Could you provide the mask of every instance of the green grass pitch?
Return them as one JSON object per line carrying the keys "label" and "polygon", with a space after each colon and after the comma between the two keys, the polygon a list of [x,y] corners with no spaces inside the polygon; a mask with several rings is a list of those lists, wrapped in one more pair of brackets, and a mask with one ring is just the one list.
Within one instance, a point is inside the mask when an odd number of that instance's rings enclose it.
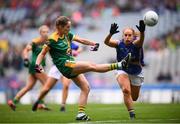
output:
{"label": "green grass pitch", "polygon": [[[124,104],[88,104],[86,111],[87,114],[91,117],[91,121],[89,123],[95,124],[98,123],[174,123],[179,122],[180,124],[180,104],[135,104],[136,115],[136,119],[134,120],[129,120],[129,116]],[[36,112],[32,112],[31,109],[31,105],[18,105],[18,107],[16,111],[15,112],[10,110],[10,108],[6,105],[0,105],[0,123],[75,123],[80,122],[75,120],[75,117],[77,113],[77,105],[67,105],[66,109],[68,110],[65,112],[60,112],[59,109],[59,105],[52,105],[52,104],[48,106],[53,110],[51,111],[45,111],[39,110]]]}

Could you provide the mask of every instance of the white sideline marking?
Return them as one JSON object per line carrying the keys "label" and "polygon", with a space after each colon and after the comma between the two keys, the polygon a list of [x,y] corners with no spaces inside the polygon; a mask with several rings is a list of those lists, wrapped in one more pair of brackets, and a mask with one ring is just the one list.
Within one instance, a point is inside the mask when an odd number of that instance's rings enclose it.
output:
{"label": "white sideline marking", "polygon": [[[104,121],[94,121],[80,122],[79,121],[76,123],[77,122],[69,123],[67,124],[77,124],[77,123],[82,124],[92,124],[107,123],[127,123],[125,124],[130,123],[131,123],[131,120],[108,120]],[[180,122],[180,119],[135,119],[135,121],[132,120],[132,123],[157,123],[155,122],[160,123],[162,123],[158,121],[161,121],[168,120],[166,121],[170,120],[168,121],[176,121]],[[169,124],[172,124],[172,122],[169,122]],[[145,122],[140,122],[143,121]],[[178,122],[173,122],[176,123]]]}
{"label": "white sideline marking", "polygon": [[[165,121],[163,120],[169,121],[167,120],[172,121],[176,121],[180,122],[180,119],[135,119],[133,122],[133,120],[113,120],[99,121],[93,121],[91,122],[100,123],[128,123],[126,122],[131,123],[131,121],[134,123],[135,122],[140,123],[139,121],[143,121],[145,122],[140,122],[142,123],[146,122],[144,123],[149,122],[155,122],[159,121],[157,122],[161,121]],[[172,122],[171,121],[171,123],[172,123]]]}

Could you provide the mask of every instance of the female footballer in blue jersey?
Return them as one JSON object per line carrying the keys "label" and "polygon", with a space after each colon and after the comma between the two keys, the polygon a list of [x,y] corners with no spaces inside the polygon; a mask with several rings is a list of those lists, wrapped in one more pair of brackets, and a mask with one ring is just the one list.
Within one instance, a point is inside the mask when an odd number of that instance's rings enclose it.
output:
{"label": "female footballer in blue jersey", "polygon": [[130,28],[125,28],[123,31],[123,39],[121,40],[115,40],[111,39],[112,35],[113,35],[119,32],[118,29],[118,25],[115,23],[111,24],[110,32],[108,35],[105,39],[104,43],[109,46],[115,48],[116,48],[117,54],[117,61],[121,61],[127,54],[131,53],[131,59],[129,64],[128,67],[117,71],[117,80],[122,90],[124,98],[124,102],[129,112],[130,118],[133,119],[135,118],[135,114],[133,105],[133,101],[136,101],[139,95],[140,89],[141,86],[144,80],[144,78],[142,72],[142,52],[143,54],[142,49],[144,40],[144,36],[145,26],[143,19],[139,21],[139,26],[136,25],[137,28],[140,32],[140,36],[135,38],[135,33],[134,29]]}

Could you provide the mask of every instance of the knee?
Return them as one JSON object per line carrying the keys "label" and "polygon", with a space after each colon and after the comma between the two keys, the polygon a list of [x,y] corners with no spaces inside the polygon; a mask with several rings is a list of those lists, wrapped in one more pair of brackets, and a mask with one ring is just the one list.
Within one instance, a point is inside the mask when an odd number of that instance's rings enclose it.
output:
{"label": "knee", "polygon": [[89,95],[90,89],[90,88],[91,87],[87,86],[86,85],[85,90]]}
{"label": "knee", "polygon": [[97,64],[91,62],[90,64],[89,62],[89,67],[91,71],[95,71],[97,67]]}
{"label": "knee", "polygon": [[90,87],[87,85],[83,87],[82,90],[83,91],[88,94],[89,94],[90,90]]}
{"label": "knee", "polygon": [[130,89],[126,88],[123,88],[122,91],[124,95],[131,95],[131,93]]}

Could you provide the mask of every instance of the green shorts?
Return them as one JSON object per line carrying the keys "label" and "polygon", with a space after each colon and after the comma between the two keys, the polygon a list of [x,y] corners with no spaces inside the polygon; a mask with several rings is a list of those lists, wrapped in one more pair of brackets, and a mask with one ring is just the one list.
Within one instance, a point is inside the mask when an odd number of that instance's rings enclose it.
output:
{"label": "green shorts", "polygon": [[71,60],[66,59],[64,61],[63,59],[60,63],[56,64],[58,63],[55,64],[58,69],[63,75],[64,76],[69,79],[74,78],[78,76],[77,74],[72,74],[73,66],[74,68],[75,63],[74,59],[70,61]]}
{"label": "green shorts", "polygon": [[[35,62],[30,62],[28,69],[29,69],[29,74],[35,74],[36,73],[35,68]],[[43,60],[41,64],[44,68],[45,65],[45,61]]]}
{"label": "green shorts", "polygon": [[36,73],[35,70],[35,64],[32,64],[32,62],[29,66],[29,74],[35,74]]}

